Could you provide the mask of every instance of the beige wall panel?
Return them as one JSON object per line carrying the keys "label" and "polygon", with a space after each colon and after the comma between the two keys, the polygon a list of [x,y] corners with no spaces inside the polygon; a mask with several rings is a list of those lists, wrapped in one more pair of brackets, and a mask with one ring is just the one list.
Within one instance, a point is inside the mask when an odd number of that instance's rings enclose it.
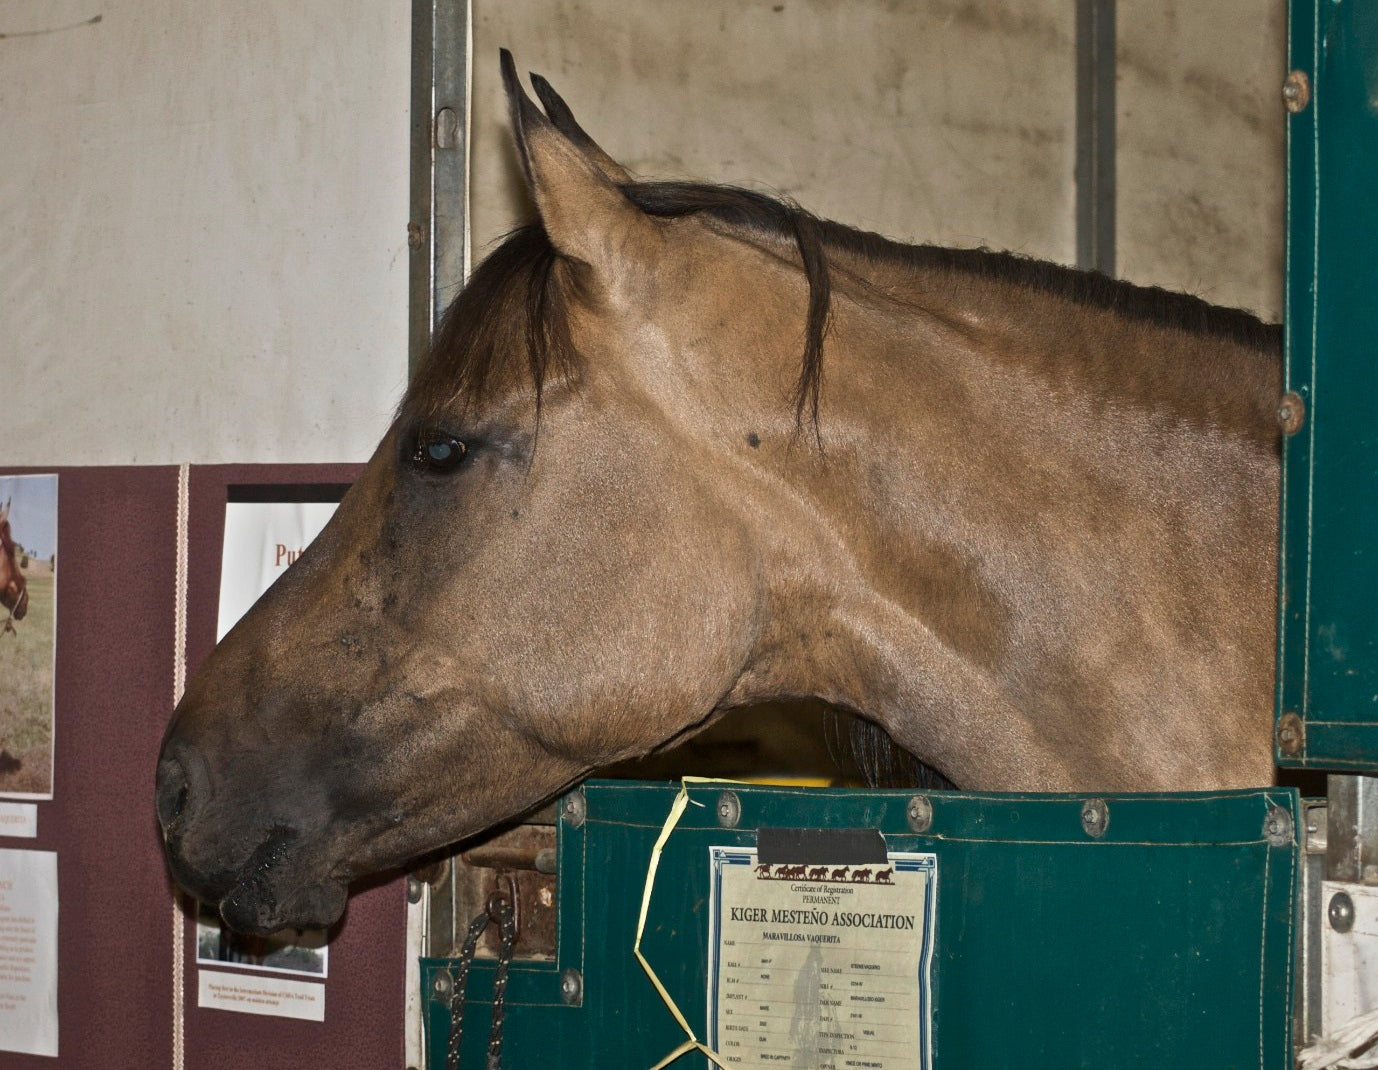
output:
{"label": "beige wall panel", "polygon": [[406,377],[407,197],[410,24],[408,5],[310,0],[271,4],[232,0],[207,5],[154,0],[0,2],[0,330],[5,464],[335,461],[368,456]]}
{"label": "beige wall panel", "polygon": [[1118,273],[1131,280],[1189,290],[1215,303],[1249,308],[1274,321],[1281,316],[1283,247],[1284,117],[1280,92],[1285,73],[1286,7],[1284,0],[1172,0],[1166,3],[1135,0],[1118,4],[1118,215],[1117,246]]}
{"label": "beige wall panel", "polygon": [[897,0],[886,4],[845,0],[646,0],[475,0],[472,195],[474,256],[525,216],[502,98],[496,51],[510,46],[521,70],[543,73],[569,102],[583,125],[607,150],[641,176],[731,182],[784,193],[818,214],[908,241],[991,245],[1066,261],[1074,257],[1074,6],[1062,0]]}

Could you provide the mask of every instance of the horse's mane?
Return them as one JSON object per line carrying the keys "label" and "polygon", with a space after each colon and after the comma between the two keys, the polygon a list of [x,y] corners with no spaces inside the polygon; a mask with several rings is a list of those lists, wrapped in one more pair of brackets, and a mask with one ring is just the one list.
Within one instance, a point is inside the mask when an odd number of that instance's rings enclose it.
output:
{"label": "horse's mane", "polygon": [[[830,251],[877,264],[946,271],[1045,293],[1085,307],[1108,310],[1123,319],[1235,343],[1275,358],[1281,351],[1281,326],[1265,323],[1247,311],[1216,306],[1191,294],[1144,286],[1018,254],[987,249],[908,244],[820,218],[786,200],[738,187],[695,182],[638,182],[621,186],[624,196],[647,214],[670,219],[702,213],[732,228],[791,241],[798,251],[809,286],[805,341],[795,394],[799,424],[809,419],[817,430],[824,344],[831,305]],[[542,226],[535,222],[512,231],[480,265],[448,309],[402,407],[420,418],[438,418],[449,404],[471,405],[481,399],[502,370],[524,357],[539,406],[544,383],[552,371],[573,371],[577,364],[554,267],[559,259]]]}

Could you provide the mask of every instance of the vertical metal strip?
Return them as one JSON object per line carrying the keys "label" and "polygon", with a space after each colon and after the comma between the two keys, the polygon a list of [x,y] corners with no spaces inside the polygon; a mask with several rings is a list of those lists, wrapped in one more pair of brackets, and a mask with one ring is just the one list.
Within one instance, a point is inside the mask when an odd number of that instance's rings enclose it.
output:
{"label": "vertical metal strip", "polygon": [[[472,0],[412,0],[412,51],[409,264],[409,377],[414,376],[430,346],[430,340],[446,308],[467,277],[469,265],[469,181],[472,69]],[[424,1065],[423,996],[417,959],[426,952],[429,936],[430,886],[419,881],[420,899],[407,908],[404,1056],[408,1069]]]}
{"label": "vertical metal strip", "polygon": [[1116,0],[1077,0],[1076,11],[1076,266],[1113,275],[1115,271],[1116,203]]}
{"label": "vertical metal strip", "polygon": [[431,241],[433,92],[435,0],[413,0],[411,61],[409,219],[408,225],[409,267],[408,352],[409,378],[413,375],[428,348],[432,325],[431,290]]}
{"label": "vertical metal strip", "polygon": [[409,371],[414,374],[428,347],[432,331],[466,277],[468,250],[468,169],[471,12],[469,0],[414,0],[412,26],[411,171],[410,248]]}
{"label": "vertical metal strip", "polygon": [[[188,583],[189,529],[189,465],[183,463],[178,470],[176,514],[176,540],[174,610],[173,691],[174,706],[179,702],[185,690],[186,678],[187,599]],[[185,921],[181,909],[183,896],[172,883],[172,1070],[184,1070],[185,1064]]]}

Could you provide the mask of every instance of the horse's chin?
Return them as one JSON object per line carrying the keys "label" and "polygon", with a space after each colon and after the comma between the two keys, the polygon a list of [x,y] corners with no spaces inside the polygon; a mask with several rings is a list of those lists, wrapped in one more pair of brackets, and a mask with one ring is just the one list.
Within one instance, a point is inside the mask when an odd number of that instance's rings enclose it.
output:
{"label": "horse's chin", "polygon": [[280,825],[264,839],[234,875],[218,881],[219,912],[226,925],[234,931],[250,935],[267,935],[283,929],[327,928],[343,915],[347,899],[347,882],[321,864],[321,851],[303,848],[296,832]]}
{"label": "horse's chin", "polygon": [[251,935],[267,935],[285,929],[328,928],[343,915],[347,899],[347,886],[332,878],[287,889],[278,888],[260,875],[253,875],[237,884],[220,900],[219,911],[224,924],[236,932]]}

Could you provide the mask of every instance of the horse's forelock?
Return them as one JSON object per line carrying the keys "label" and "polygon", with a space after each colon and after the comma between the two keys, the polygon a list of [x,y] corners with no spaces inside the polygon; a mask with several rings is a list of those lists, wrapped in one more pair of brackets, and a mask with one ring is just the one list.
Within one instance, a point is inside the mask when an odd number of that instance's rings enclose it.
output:
{"label": "horse's forelock", "polygon": [[578,360],[571,341],[564,298],[555,271],[558,256],[541,225],[532,224],[511,232],[477,268],[446,311],[434,335],[427,354],[399,408],[399,414],[424,427],[473,410],[510,375],[524,375],[535,395],[538,414],[545,385],[550,375],[574,371]]}

